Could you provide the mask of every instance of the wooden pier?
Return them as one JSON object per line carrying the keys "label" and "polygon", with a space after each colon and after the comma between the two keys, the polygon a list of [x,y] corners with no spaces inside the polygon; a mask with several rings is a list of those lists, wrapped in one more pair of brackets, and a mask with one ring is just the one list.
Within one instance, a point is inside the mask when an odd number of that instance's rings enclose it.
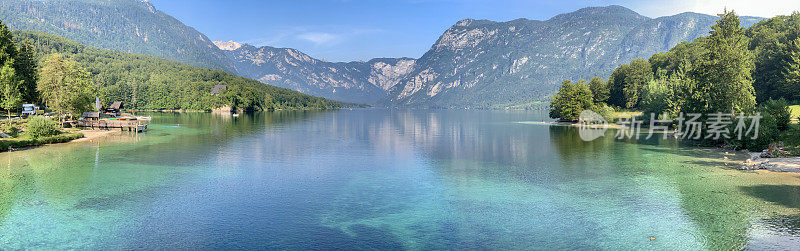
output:
{"label": "wooden pier", "polygon": [[72,122],[72,125],[78,127],[85,127],[95,129],[108,130],[115,129],[119,129],[122,131],[130,131],[141,132],[147,130],[147,126],[149,125],[149,121],[145,120],[78,120]]}

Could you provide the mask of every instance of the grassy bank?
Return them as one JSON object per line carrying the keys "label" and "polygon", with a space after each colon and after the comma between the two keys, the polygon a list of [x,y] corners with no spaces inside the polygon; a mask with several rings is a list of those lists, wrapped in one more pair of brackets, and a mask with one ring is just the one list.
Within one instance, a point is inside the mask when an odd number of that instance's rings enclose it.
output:
{"label": "grassy bank", "polygon": [[63,133],[58,135],[36,138],[23,137],[17,138],[4,139],[0,139],[0,151],[7,151],[12,148],[22,148],[27,147],[38,146],[48,144],[69,142],[70,141],[84,137],[83,133],[76,132],[74,133]]}

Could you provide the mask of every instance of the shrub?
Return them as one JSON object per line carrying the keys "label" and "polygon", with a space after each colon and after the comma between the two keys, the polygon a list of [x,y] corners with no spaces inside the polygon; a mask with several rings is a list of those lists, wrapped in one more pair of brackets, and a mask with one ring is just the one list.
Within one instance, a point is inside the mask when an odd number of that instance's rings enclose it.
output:
{"label": "shrub", "polygon": [[776,100],[770,99],[762,104],[761,110],[769,112],[774,118],[777,126],[778,130],[782,131],[787,129],[788,126],[791,121],[791,111],[788,102],[783,98]]}
{"label": "shrub", "polygon": [[56,135],[61,132],[55,121],[45,117],[41,116],[32,116],[29,121],[26,132],[31,138],[35,138],[46,137]]}
{"label": "shrub", "polygon": [[3,122],[4,123],[0,123],[0,131],[4,132],[9,135],[13,137],[15,137],[17,136],[19,132],[19,128],[18,126],[13,124],[9,127],[9,126],[7,123]]}
{"label": "shrub", "polygon": [[12,148],[18,148],[34,146],[57,143],[61,143],[84,137],[83,133],[66,133],[57,135],[32,139],[10,140],[0,140],[0,151],[6,151]]}
{"label": "shrub", "polygon": [[616,118],[614,108],[613,108],[608,105],[604,103],[598,103],[593,110],[594,111],[603,117],[606,121],[610,123],[614,123]]}
{"label": "shrub", "polygon": [[64,133],[66,134],[62,134],[45,137],[35,139],[34,145],[50,144],[57,143],[61,143],[68,142],[72,140],[84,137],[85,136],[81,133]]}
{"label": "shrub", "polygon": [[25,127],[27,123],[28,119],[15,119],[11,121],[11,127],[8,126],[10,125],[6,122],[8,121],[0,123],[0,130],[14,137],[17,137],[21,131],[21,129]]}
{"label": "shrub", "polygon": [[[762,117],[759,122],[759,136],[755,139],[751,139],[750,136],[743,137],[742,141],[734,139],[734,145],[738,145],[751,151],[760,151],[767,148],[772,143],[776,141],[780,132],[778,128],[778,124],[776,118],[766,108],[762,107],[759,111]],[[747,125],[753,122],[748,120]]]}

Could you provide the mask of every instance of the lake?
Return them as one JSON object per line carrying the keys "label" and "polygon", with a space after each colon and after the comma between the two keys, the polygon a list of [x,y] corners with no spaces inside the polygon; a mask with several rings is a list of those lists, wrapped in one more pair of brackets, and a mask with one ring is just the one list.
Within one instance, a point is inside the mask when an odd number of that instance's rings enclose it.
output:
{"label": "lake", "polygon": [[743,160],[743,155],[729,156],[719,150],[686,146],[673,139],[616,140],[612,131],[591,142],[582,141],[576,128],[529,123],[548,120],[543,112],[444,110],[394,110],[366,109],[331,111],[286,111],[245,114],[235,117],[204,113],[154,113],[149,132],[114,136],[93,142],[76,142],[0,154],[0,246],[4,249],[483,249],[796,249],[800,244],[800,180],[799,175],[736,171],[735,161]]}

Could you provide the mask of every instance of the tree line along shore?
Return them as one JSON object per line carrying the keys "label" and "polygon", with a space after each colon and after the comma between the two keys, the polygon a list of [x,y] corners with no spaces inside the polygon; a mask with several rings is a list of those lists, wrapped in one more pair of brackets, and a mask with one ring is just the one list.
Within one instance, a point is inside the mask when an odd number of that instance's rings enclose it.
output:
{"label": "tree line along shore", "polygon": [[[791,104],[800,104],[800,13],[766,19],[748,28],[741,28],[739,17],[733,12],[725,11],[711,28],[709,35],[690,42],[683,42],[666,52],[656,54],[647,59],[636,59],[615,69],[606,81],[600,77],[593,77],[589,80],[564,81],[550,104],[550,117],[564,121],[577,121],[583,109],[595,111],[608,121],[616,121],[618,112],[630,111],[643,112],[642,120],[647,121],[651,119],[649,114],[656,114],[655,119],[675,121],[683,114],[702,114],[699,121],[709,123],[713,113],[725,113],[733,117],[744,115],[760,115],[758,138],[699,139],[695,141],[704,145],[716,145],[728,148],[758,151],[779,145],[784,145],[786,155],[800,155],[800,126],[793,123],[800,111],[790,109]],[[673,122],[670,127],[674,129],[679,125]]]}
{"label": "tree line along shore", "polygon": [[[235,111],[298,110],[321,110],[360,106],[312,96],[219,71],[195,67],[160,58],[117,51],[93,48],[58,36],[39,32],[23,31],[11,31],[0,21],[0,107],[5,113],[5,121],[0,126],[0,151],[28,146],[62,142],[82,137],[81,133],[62,128],[63,124],[52,121],[78,117],[84,112],[95,110],[94,102],[97,97],[104,104],[122,100],[128,109],[147,110],[209,111],[222,107],[228,107]],[[22,104],[35,104],[45,108],[50,116],[34,116],[30,118],[11,118],[22,110]],[[221,90],[214,89],[220,86],[226,86]]]}

